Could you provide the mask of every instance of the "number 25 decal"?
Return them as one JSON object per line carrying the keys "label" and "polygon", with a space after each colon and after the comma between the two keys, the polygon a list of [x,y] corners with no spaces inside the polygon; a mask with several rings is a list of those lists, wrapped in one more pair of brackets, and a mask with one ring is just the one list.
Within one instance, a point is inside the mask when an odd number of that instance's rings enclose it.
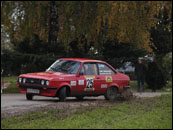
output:
{"label": "number 25 decal", "polygon": [[95,91],[95,88],[93,88],[94,86],[93,85],[95,76],[85,76],[86,80],[86,89],[85,87],[84,91]]}
{"label": "number 25 decal", "polygon": [[87,83],[86,89],[87,88],[93,88],[93,79],[86,79]]}

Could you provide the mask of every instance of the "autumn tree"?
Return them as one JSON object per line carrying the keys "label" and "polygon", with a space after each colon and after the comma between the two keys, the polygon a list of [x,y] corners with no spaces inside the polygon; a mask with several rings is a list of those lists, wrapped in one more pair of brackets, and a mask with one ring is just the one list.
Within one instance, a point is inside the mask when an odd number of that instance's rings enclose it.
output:
{"label": "autumn tree", "polygon": [[[61,55],[64,57],[91,57],[105,60],[113,56],[119,60],[121,55],[118,51],[127,55],[133,53],[133,56],[138,54],[137,49],[141,50],[154,51],[150,46],[150,37],[151,39],[150,30],[153,28],[157,28],[159,19],[158,16],[161,11],[162,14],[165,10],[160,10],[163,6],[167,11],[167,17],[170,19],[172,11],[172,1],[53,1],[1,1],[1,30],[6,34],[3,39],[9,39],[9,42],[15,46],[17,50],[23,53],[47,54],[52,53],[52,55]],[[130,51],[125,53],[124,51]],[[130,59],[124,58],[122,58],[128,60]]]}
{"label": "autumn tree", "polygon": [[[150,45],[150,46],[153,51],[157,57],[161,57],[162,58],[167,54],[171,52],[172,52],[172,28],[171,30],[172,26],[172,17],[169,18],[168,15],[168,11],[164,6],[162,9],[161,7],[159,14],[159,15],[155,17],[159,19],[159,20],[155,28],[153,26],[150,31],[151,35],[150,42],[151,40]],[[161,8],[163,11],[164,12],[161,12]]]}
{"label": "autumn tree", "polygon": [[43,2],[25,1],[2,1],[1,4],[1,25],[5,26],[10,37],[10,40],[12,44],[16,44],[16,42],[20,42],[21,41],[25,38],[27,37],[32,38],[33,36],[33,34],[37,34],[41,39],[47,41],[48,39],[48,34],[47,36],[48,30],[48,10],[47,2]]}
{"label": "autumn tree", "polygon": [[49,30],[48,43],[51,44],[57,44],[57,36],[59,28],[58,25],[58,6],[55,1],[50,1],[49,8],[50,12],[49,10],[50,15],[48,16],[50,16],[49,21],[49,27],[50,25]]}
{"label": "autumn tree", "polygon": [[10,37],[11,42],[20,41],[26,37],[33,37],[33,33],[38,35],[40,39],[48,42],[51,39],[58,40],[64,44],[67,51],[70,50],[70,43],[73,41],[77,41],[78,46],[81,51],[87,46],[91,43],[94,43],[95,48],[100,48],[100,42],[101,42],[107,39],[112,40],[116,38],[119,43],[126,43],[126,42],[134,44],[140,48],[144,48],[149,50],[150,34],[149,30],[156,25],[159,20],[153,16],[158,15],[160,7],[164,5],[168,10],[168,17],[170,17],[170,13],[172,2],[166,1],[131,1],[101,1],[103,2],[94,1],[90,2],[86,1],[75,1],[71,2],[69,1],[55,2],[43,1],[45,2],[23,1],[2,1],[1,4],[1,23],[8,28],[8,32]]}
{"label": "autumn tree", "polygon": [[[156,76],[158,77],[157,79],[157,83],[156,83],[158,88],[161,88],[165,86],[166,82],[169,78],[169,73],[171,68],[170,66],[172,63],[171,59],[167,57],[170,57],[169,55],[171,55],[168,53],[172,52],[172,17],[169,17],[169,10],[164,6],[163,5],[160,9],[159,14],[155,16],[158,20],[156,27],[152,27],[150,31],[151,35],[150,44],[150,46],[154,54],[155,54],[156,62],[158,64],[159,68]],[[152,85],[152,81],[149,80],[151,75],[153,74],[147,74],[146,82],[151,86]],[[165,59],[167,58],[168,58],[167,62]]]}
{"label": "autumn tree", "polygon": [[[171,8],[171,2],[152,1],[136,2],[138,1],[128,2],[124,2],[118,1],[112,2],[110,1],[96,2],[91,2],[63,2],[66,8],[61,16],[60,26],[62,27],[59,32],[59,37],[63,42],[66,46],[67,49],[70,49],[70,41],[78,39],[78,46],[80,51],[84,50],[84,44],[90,45],[90,43],[94,43],[94,47],[98,49],[102,47],[101,42],[108,40],[112,40],[117,39],[119,43],[129,43],[133,44],[139,48],[142,48],[151,51],[151,48],[149,47],[150,39],[150,32],[149,30],[153,27],[155,27],[158,20],[155,16],[159,13],[159,9],[164,5],[170,12]],[[169,17],[171,14],[169,11]],[[82,40],[86,38],[88,40]],[[84,41],[88,43],[84,43]]]}

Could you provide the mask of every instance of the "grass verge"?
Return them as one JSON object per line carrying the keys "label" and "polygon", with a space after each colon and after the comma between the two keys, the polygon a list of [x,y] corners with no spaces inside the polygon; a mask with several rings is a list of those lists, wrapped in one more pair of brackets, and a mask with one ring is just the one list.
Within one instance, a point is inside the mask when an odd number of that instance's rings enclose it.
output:
{"label": "grass verge", "polygon": [[12,83],[7,87],[9,88],[3,89],[3,94],[14,93],[20,93],[20,91],[16,84],[17,80],[18,77],[16,76],[12,76],[10,77],[1,77],[1,81],[5,83],[9,83],[7,82]]}
{"label": "grass verge", "polygon": [[163,95],[159,97],[139,99],[128,101],[123,102],[119,104],[112,104],[112,106],[100,108],[86,107],[77,110],[73,112],[68,112],[68,110],[51,110],[32,113],[20,116],[16,116],[11,118],[3,119],[1,121],[1,129],[58,129],[172,129],[172,94],[169,95]]}
{"label": "grass verge", "polygon": [[[161,89],[156,90],[156,92],[172,92],[172,82],[171,81],[167,81],[166,85]],[[130,85],[132,89],[132,90],[136,92],[137,90],[137,81],[130,81]],[[147,83],[144,83],[145,92],[152,92],[152,90],[150,89],[148,89],[148,87]]]}

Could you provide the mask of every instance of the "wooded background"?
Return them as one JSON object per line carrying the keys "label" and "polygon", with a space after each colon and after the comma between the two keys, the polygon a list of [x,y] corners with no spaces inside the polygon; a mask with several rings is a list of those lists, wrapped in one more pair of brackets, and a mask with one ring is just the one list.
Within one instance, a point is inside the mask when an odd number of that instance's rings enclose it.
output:
{"label": "wooded background", "polygon": [[142,57],[147,55],[154,56],[163,70],[166,70],[165,74],[168,74],[172,64],[172,1],[1,1],[1,67],[4,71],[4,75],[18,75],[22,73],[30,72],[43,71],[47,68],[57,59],[61,57],[74,57],[98,59],[106,61],[114,67],[118,68],[122,67],[125,62],[131,62],[135,64],[138,57]]}

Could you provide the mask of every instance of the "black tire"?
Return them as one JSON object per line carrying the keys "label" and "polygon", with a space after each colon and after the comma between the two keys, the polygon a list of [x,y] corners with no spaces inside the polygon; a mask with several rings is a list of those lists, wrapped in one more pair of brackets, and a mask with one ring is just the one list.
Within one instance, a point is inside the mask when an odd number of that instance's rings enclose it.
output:
{"label": "black tire", "polygon": [[26,94],[26,99],[29,100],[33,100],[33,95],[31,94]]}
{"label": "black tire", "polygon": [[82,101],[84,97],[85,96],[76,96],[77,100]]}
{"label": "black tire", "polygon": [[107,94],[104,94],[105,100],[109,100],[106,95]]}
{"label": "black tire", "polygon": [[66,101],[66,95],[67,95],[66,91],[66,87],[62,87],[64,88],[60,89],[59,94],[59,101],[63,101],[62,102]]}
{"label": "black tire", "polygon": [[114,101],[117,97],[117,95],[118,91],[116,87],[112,87],[108,88],[106,93],[105,96],[106,100]]}

